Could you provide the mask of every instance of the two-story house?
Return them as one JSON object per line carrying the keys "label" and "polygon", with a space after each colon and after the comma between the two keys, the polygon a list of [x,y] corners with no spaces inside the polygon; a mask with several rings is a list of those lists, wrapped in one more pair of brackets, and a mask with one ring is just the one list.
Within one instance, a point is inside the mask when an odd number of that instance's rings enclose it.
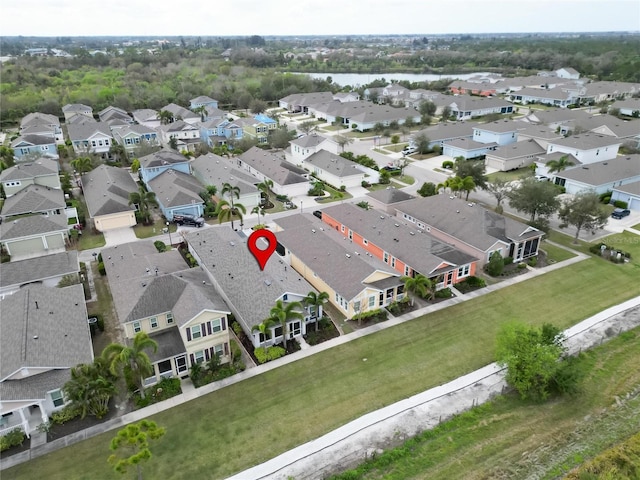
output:
{"label": "two-story house", "polygon": [[280,153],[263,150],[257,147],[253,147],[242,154],[235,159],[240,170],[246,171],[260,180],[260,182],[270,179],[273,183],[272,191],[277,194],[292,197],[302,195],[306,195],[310,187],[309,179],[304,175],[308,175],[305,170],[286,161]]}
{"label": "two-story house", "polygon": [[2,313],[2,326],[0,333],[0,436],[16,428],[22,429],[28,436],[42,424],[48,423],[50,414],[65,407],[66,401],[62,388],[71,377],[70,370],[78,364],[90,364],[94,358],[83,289],[80,284],[62,288],[52,288],[40,285],[27,285],[10,295],[5,295],[0,301]]}
{"label": "two-story house", "polygon": [[14,152],[14,156],[17,161],[31,161],[37,158],[42,157],[57,159],[59,158],[55,137],[47,135],[33,134],[20,135],[19,137],[12,141],[10,145]]}
{"label": "two-story house", "polygon": [[175,250],[159,253],[151,242],[135,242],[104,249],[102,253],[119,321],[127,341],[131,341],[138,332],[146,332],[158,345],[157,352],[148,352],[153,366],[153,374],[143,380],[145,386],[155,384],[163,378],[187,376],[192,365],[207,361],[217,355],[222,363],[230,362],[228,310],[222,299],[215,291],[205,273],[198,269],[187,268],[180,254]]}
{"label": "two-story house", "polygon": [[200,136],[200,128],[194,124],[190,124],[182,120],[177,120],[175,122],[160,126],[156,128],[160,135],[163,143],[167,146],[174,138],[176,141],[176,147],[178,151],[195,151],[195,148],[201,143]]}
{"label": "two-story house", "polygon": [[174,103],[169,104],[164,106],[160,111],[166,111],[172,114],[171,122],[183,121],[189,125],[193,125],[201,121],[201,116],[198,114],[188,109]]}
{"label": "two-story house", "polygon": [[64,138],[59,119],[54,115],[37,112],[26,114],[22,119],[20,125],[20,135],[28,135],[32,134],[44,136],[50,136],[54,138],[55,142],[59,145],[64,144]]}
{"label": "two-story house", "polygon": [[156,176],[147,183],[148,190],[154,192],[160,209],[167,220],[172,221],[175,214],[187,214],[199,217],[203,215],[204,211],[204,202],[199,194],[205,190],[205,186],[193,176],[174,169],[168,169]]}
{"label": "two-story house", "polygon": [[209,97],[205,95],[196,97],[190,100],[190,105],[189,107],[192,111],[201,107],[211,107],[217,109],[218,107],[218,101]]}
{"label": "two-story house", "polygon": [[161,150],[159,151],[139,158],[140,166],[139,175],[143,183],[146,184],[158,175],[170,169],[172,169],[186,174],[190,174],[189,159],[182,155],[174,151],[168,150]]}
{"label": "two-story house", "polygon": [[78,116],[83,117],[90,120],[94,120],[93,115],[93,111],[92,107],[82,104],[67,104],[62,107],[62,110],[65,118],[65,122],[69,123],[73,118]]}
{"label": "two-story house", "polygon": [[29,185],[39,185],[56,189],[61,189],[58,161],[46,158],[40,158],[32,162],[18,164],[8,168],[0,172],[0,180],[7,199]]}
{"label": "two-story house", "polygon": [[69,139],[72,143],[74,151],[79,156],[91,154],[95,154],[99,155],[104,159],[109,159],[109,151],[113,143],[114,139],[108,124],[92,121],[81,123],[67,125]]}
{"label": "two-story house", "polygon": [[95,229],[101,232],[114,229],[135,226],[137,222],[135,215],[136,206],[128,204],[130,194],[139,191],[139,187],[126,170],[106,165],[101,165],[93,170],[82,175],[82,186],[90,221]]}
{"label": "two-story house", "polygon": [[161,120],[157,111],[150,109],[139,109],[133,111],[132,115],[135,122],[146,127],[154,129],[161,125]]}
{"label": "two-story house", "polygon": [[126,111],[120,108],[113,106],[109,106],[97,113],[100,122],[108,123],[111,125],[116,124],[120,125],[133,124],[134,120]]}
{"label": "two-story house", "polygon": [[159,145],[158,132],[153,129],[140,124],[134,125],[127,125],[111,128],[113,135],[115,141],[124,147],[127,152],[133,152],[138,147],[142,145],[150,145],[152,146]]}

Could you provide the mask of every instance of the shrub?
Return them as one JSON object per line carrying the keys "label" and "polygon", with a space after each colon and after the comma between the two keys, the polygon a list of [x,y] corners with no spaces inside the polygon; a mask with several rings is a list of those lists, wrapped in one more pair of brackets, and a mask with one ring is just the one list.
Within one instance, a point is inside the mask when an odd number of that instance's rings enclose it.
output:
{"label": "shrub", "polygon": [[444,289],[437,290],[435,293],[435,297],[438,298],[450,298],[454,295],[453,294],[450,288],[442,288]]}
{"label": "shrub", "polygon": [[508,257],[504,257],[503,261],[505,266],[509,265],[513,263],[513,257],[507,256]]}
{"label": "shrub", "polygon": [[159,240],[155,241],[154,240],[154,245],[158,251],[159,253],[164,252],[167,248],[165,243]]}
{"label": "shrub", "polygon": [[96,315],[92,315],[97,319],[97,328],[102,332],[104,332],[105,327],[104,320],[101,314],[94,314]]}
{"label": "shrub", "polygon": [[532,267],[535,267],[537,264],[537,257],[531,257],[528,261],[528,265]]}
{"label": "shrub", "polygon": [[602,199],[602,203],[605,204],[609,204],[611,199],[611,197],[612,196],[608,195],[606,196]]}
{"label": "shrub", "polygon": [[340,191],[343,192],[347,191],[346,190],[346,186],[345,185],[341,185],[340,187]]}
{"label": "shrub", "polygon": [[135,394],[134,401],[138,408],[142,408],[147,406],[167,399],[182,393],[180,378],[165,378],[155,385],[152,386],[145,389],[145,396],[143,399],[139,394]]}
{"label": "shrub", "polygon": [[485,269],[489,275],[496,277],[501,275],[504,269],[504,261],[500,253],[496,251],[492,253],[489,263],[485,267]]}
{"label": "shrub", "polygon": [[24,431],[20,428],[15,428],[4,435],[0,437],[0,451],[4,451],[14,446],[21,445],[24,441],[26,437]]}
{"label": "shrub", "polygon": [[368,202],[364,201],[361,201],[356,204],[357,206],[366,210],[369,210],[370,206]]}
{"label": "shrub", "polygon": [[417,192],[417,193],[423,197],[433,196],[437,194],[437,189],[435,184],[431,182],[425,182]]}
{"label": "shrub", "polygon": [[454,166],[454,162],[449,160],[444,160],[442,164],[442,168],[448,169],[452,169]]}
{"label": "shrub", "polygon": [[62,409],[51,414],[51,419],[52,423],[62,425],[71,420],[77,417],[81,414],[80,410],[69,405]]}
{"label": "shrub", "polygon": [[486,284],[485,280],[479,277],[473,276],[469,276],[465,281],[472,287],[477,287],[481,288],[486,286]]}
{"label": "shrub", "polygon": [[254,350],[254,354],[259,363],[262,364],[267,362],[282,357],[287,353],[283,347],[275,346],[265,348],[263,347],[259,347]]}
{"label": "shrub", "polygon": [[100,275],[105,276],[106,274],[106,270],[103,262],[100,262],[98,265],[98,270],[100,274]]}
{"label": "shrub", "polygon": [[627,209],[628,205],[628,203],[620,200],[615,200],[613,203],[613,205],[617,208]]}
{"label": "shrub", "polygon": [[371,184],[364,180],[361,182],[361,186],[364,188],[367,188],[371,186]]}

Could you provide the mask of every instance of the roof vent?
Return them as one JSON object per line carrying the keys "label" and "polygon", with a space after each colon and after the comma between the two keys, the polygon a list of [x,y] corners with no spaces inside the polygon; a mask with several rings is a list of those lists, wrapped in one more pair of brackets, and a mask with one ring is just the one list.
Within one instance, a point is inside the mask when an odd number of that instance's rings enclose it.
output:
{"label": "roof vent", "polygon": [[398,227],[401,226],[397,223],[393,224],[396,226],[394,227]]}
{"label": "roof vent", "polygon": [[264,280],[265,285],[267,286],[271,286],[272,282],[269,280]]}
{"label": "roof vent", "polygon": [[314,229],[310,230],[313,232],[311,233],[316,233],[316,230]]}
{"label": "roof vent", "polygon": [[351,258],[351,255],[348,253],[345,254],[345,255],[347,258]]}

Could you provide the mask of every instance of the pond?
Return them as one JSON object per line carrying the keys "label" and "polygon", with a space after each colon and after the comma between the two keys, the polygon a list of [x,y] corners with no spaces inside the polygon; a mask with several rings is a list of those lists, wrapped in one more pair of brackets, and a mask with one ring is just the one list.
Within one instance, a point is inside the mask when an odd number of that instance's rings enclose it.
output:
{"label": "pond", "polygon": [[412,82],[428,82],[440,80],[446,78],[453,79],[465,80],[477,75],[486,75],[488,72],[474,72],[476,73],[456,74],[424,74],[402,73],[386,73],[370,74],[348,73],[296,73],[299,74],[305,74],[315,79],[325,79],[331,76],[332,82],[342,86],[349,85],[354,87],[371,83],[375,80],[382,79],[390,82],[395,81],[406,80]]}

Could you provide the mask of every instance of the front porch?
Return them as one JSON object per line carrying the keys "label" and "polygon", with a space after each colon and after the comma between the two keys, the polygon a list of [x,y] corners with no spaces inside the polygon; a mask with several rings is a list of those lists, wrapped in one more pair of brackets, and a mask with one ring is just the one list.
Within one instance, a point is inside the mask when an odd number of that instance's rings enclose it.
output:
{"label": "front porch", "polygon": [[23,430],[28,438],[31,436],[32,432],[36,432],[39,425],[50,422],[48,416],[40,403],[33,404],[24,406],[3,414],[0,418],[0,436],[5,435],[14,429],[19,428]]}

